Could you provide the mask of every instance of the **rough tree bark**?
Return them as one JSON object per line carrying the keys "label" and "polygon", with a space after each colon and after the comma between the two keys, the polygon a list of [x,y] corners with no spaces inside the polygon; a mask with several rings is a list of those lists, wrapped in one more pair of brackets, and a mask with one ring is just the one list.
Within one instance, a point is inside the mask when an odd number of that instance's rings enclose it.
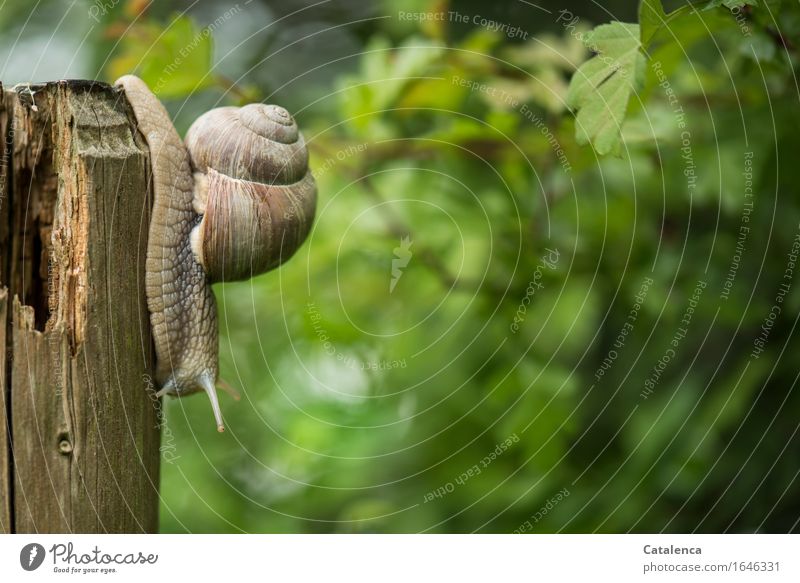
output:
{"label": "rough tree bark", "polygon": [[81,81],[62,81],[0,90],[0,258],[0,386],[3,398],[0,410],[0,530],[7,532],[151,532],[157,529],[158,492],[159,420],[151,385],[153,354],[144,290],[144,264],[150,209],[150,177],[147,147],[132,122],[132,114],[124,96],[108,85]]}

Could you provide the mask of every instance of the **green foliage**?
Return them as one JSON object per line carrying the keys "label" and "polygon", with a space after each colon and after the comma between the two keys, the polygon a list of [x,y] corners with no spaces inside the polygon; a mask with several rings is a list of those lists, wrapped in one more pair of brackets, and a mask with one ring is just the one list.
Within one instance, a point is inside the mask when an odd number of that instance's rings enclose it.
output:
{"label": "green foliage", "polygon": [[711,9],[723,6],[727,8],[732,10],[736,8],[741,8],[745,6],[758,6],[757,0],[710,0],[707,5],[705,9]]}
{"label": "green foliage", "polygon": [[[689,3],[668,13],[664,10],[661,0],[642,0],[639,7],[639,21],[641,28],[641,43],[646,53],[657,34],[667,31],[674,36],[680,35],[682,45],[684,41],[682,28],[686,24],[678,21],[698,12],[695,6]],[[715,7],[712,2],[704,10],[710,10]]]}
{"label": "green foliage", "polygon": [[[595,55],[580,67],[572,79],[567,96],[567,104],[577,111],[576,124],[576,140],[582,145],[591,143],[599,154],[619,153],[624,121],[631,95],[643,88],[646,64],[645,55],[650,55],[659,34],[667,32],[674,40],[666,45],[675,50],[679,49],[685,55],[687,49],[702,36],[707,36],[709,23],[703,18],[698,19],[697,7],[687,4],[667,14],[660,0],[641,0],[639,11],[639,24],[627,24],[616,22],[599,26],[585,36],[585,44]],[[756,5],[755,0],[721,0],[708,3],[705,9],[709,10],[723,6],[731,9],[749,5]]]}
{"label": "green foliage", "polygon": [[[228,433],[217,435],[203,397],[165,402],[162,531],[295,532],[510,532],[531,521],[531,532],[788,531],[797,519],[797,367],[792,358],[800,349],[794,325],[800,306],[800,285],[794,280],[760,358],[750,355],[786,274],[787,257],[800,223],[799,113],[796,90],[800,5],[796,2],[697,2],[666,13],[660,1],[644,0],[636,24],[548,18],[533,9],[524,25],[529,37],[510,39],[498,30],[450,21],[404,22],[393,16],[410,4],[387,2],[386,16],[333,41],[357,44],[347,59],[328,58],[329,41],[305,30],[311,21],[281,21],[288,43],[277,47],[273,29],[228,41],[235,63],[212,51],[243,12],[204,37],[201,17],[152,14],[130,22],[105,76],[137,71],[164,97],[186,100],[177,114],[179,128],[208,107],[262,97],[295,111],[305,136],[320,195],[317,221],[308,243],[281,269],[247,282],[216,286],[221,326],[221,375],[244,394],[239,404],[222,395]],[[334,82],[307,83],[300,99],[294,82],[271,83],[276,60],[291,70],[296,47],[309,45],[319,53],[319,70],[347,63]],[[417,0],[413,11],[456,11],[448,2]],[[407,238],[411,257],[392,287],[394,264]],[[535,524],[532,517],[565,487],[570,493]],[[202,38],[173,75],[169,66],[200,33]],[[641,395],[667,353],[672,355],[646,398]],[[509,438],[513,443],[483,468],[480,462]],[[699,280],[707,286],[693,306],[689,304]],[[476,463],[482,471],[457,482]],[[484,2],[468,14],[489,14]],[[298,69],[298,84],[314,72]],[[453,491],[430,497],[448,483]],[[741,226],[751,229],[742,245]]]}
{"label": "green foliage", "polygon": [[122,46],[120,51],[110,64],[109,72],[112,77],[117,78],[125,74],[134,73],[143,79],[158,97],[166,99],[184,96],[209,87],[213,85],[213,77],[210,72],[212,53],[212,39],[210,30],[198,28],[188,16],[176,15],[165,28],[155,23],[146,22],[138,26],[130,33],[122,37]]}
{"label": "green foliage", "polygon": [[[639,9],[639,25],[641,28],[641,43],[643,47],[647,47],[655,34],[663,27],[668,25],[668,17],[662,5],[661,0],[642,0]],[[681,9],[679,10],[685,10],[688,6]]]}
{"label": "green foliage", "polygon": [[600,155],[618,151],[620,143],[620,131],[631,94],[641,87],[643,79],[644,58],[640,51],[641,46],[639,25],[614,22],[596,28],[586,36],[585,45],[597,54],[578,69],[572,79],[567,97],[567,103],[578,111],[576,121],[576,137],[579,144],[583,145],[591,142]]}

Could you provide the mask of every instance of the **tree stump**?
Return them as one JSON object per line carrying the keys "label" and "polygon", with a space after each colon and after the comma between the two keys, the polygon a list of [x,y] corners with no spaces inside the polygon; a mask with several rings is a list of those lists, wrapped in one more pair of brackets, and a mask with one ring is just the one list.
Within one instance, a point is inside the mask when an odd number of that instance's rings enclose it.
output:
{"label": "tree stump", "polygon": [[144,271],[151,198],[149,152],[133,121],[133,114],[123,94],[106,84],[86,81],[62,81],[0,90],[0,261],[0,347],[0,387],[3,399],[0,409],[0,529],[4,532],[152,532],[157,530],[160,409],[152,385],[154,355],[144,291]]}

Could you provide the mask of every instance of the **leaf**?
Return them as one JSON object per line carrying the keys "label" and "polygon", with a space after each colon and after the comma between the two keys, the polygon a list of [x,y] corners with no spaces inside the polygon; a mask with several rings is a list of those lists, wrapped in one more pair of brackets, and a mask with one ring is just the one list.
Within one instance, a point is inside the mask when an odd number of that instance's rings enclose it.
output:
{"label": "leaf", "polygon": [[[579,144],[591,143],[600,155],[618,151],[621,143],[621,129],[632,93],[643,88],[647,74],[645,56],[667,44],[673,45],[675,37],[679,38],[682,50],[697,39],[688,37],[684,29],[698,12],[693,4],[687,4],[669,13],[665,12],[661,0],[642,0],[639,7],[639,25],[616,22],[596,27],[585,39],[585,45],[597,54],[582,65],[572,78],[567,96],[567,104],[577,111],[576,122],[576,138]],[[706,9],[721,6],[755,4],[755,0],[714,0],[707,5]],[[680,22],[680,33],[675,33],[675,27]],[[701,36],[708,35],[705,27]],[[659,34],[666,30],[670,35]]]}
{"label": "leaf", "polygon": [[662,26],[650,39],[646,49],[646,56],[653,63],[659,63],[659,75],[653,67],[647,67],[646,93],[658,85],[663,78],[670,78],[686,64],[687,54],[698,43],[709,38],[712,30],[714,37],[739,30],[736,22],[725,10],[701,11],[683,9],[667,14],[669,26]]}
{"label": "leaf", "polygon": [[585,40],[585,45],[597,54],[578,69],[572,79],[567,95],[567,104],[577,111],[576,124],[576,138],[579,144],[591,143],[600,155],[618,151],[621,141],[621,127],[631,95],[642,86],[645,62],[641,49],[639,25],[616,22],[595,27]]}
{"label": "leaf", "polygon": [[640,39],[643,47],[647,47],[650,41],[658,31],[667,22],[667,17],[660,0],[642,0],[639,10],[639,22],[641,29]]}
{"label": "leaf", "polygon": [[642,0],[639,10],[639,17],[641,29],[640,39],[645,51],[648,51],[654,38],[660,32],[662,28],[670,29],[671,25],[684,16],[695,13],[695,7],[691,4],[687,4],[667,14],[664,10],[661,0]]}

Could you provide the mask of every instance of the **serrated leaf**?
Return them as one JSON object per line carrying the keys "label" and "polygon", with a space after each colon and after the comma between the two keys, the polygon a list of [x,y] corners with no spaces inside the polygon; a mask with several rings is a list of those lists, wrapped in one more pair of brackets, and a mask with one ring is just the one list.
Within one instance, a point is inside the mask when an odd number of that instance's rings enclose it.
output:
{"label": "serrated leaf", "polygon": [[645,61],[641,49],[639,25],[616,22],[595,27],[585,40],[585,45],[597,54],[578,69],[572,78],[567,95],[567,104],[577,111],[576,122],[576,138],[579,144],[591,143],[600,155],[618,151],[621,139],[621,127],[631,95],[642,86]]}

